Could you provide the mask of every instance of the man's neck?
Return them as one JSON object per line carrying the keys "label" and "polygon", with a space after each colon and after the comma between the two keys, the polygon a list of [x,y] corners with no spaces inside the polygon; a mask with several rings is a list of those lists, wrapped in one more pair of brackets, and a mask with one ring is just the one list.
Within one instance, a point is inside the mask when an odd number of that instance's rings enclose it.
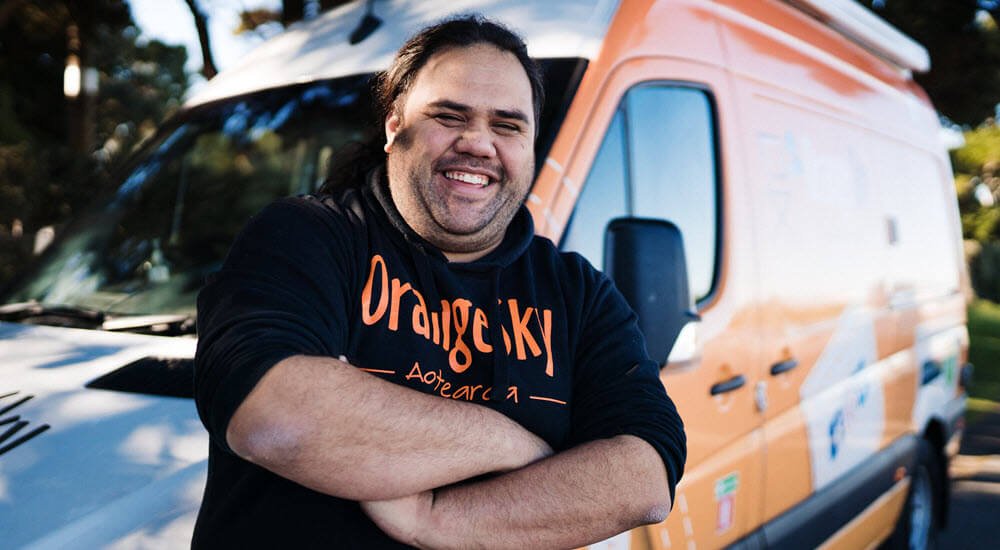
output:
{"label": "man's neck", "polygon": [[441,250],[442,254],[446,257],[449,262],[454,263],[466,263],[475,261],[485,256],[494,250],[499,246],[500,242],[495,244],[484,250],[472,252],[453,252]]}

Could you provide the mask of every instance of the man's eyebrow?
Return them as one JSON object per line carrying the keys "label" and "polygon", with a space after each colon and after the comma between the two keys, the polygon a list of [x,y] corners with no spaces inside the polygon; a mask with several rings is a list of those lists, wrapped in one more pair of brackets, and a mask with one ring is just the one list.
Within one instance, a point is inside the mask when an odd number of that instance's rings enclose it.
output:
{"label": "man's eyebrow", "polygon": [[470,106],[449,100],[439,100],[429,104],[430,107],[439,108],[443,108],[460,112],[466,112],[472,109]]}
{"label": "man's eyebrow", "polygon": [[[528,116],[520,110],[500,109],[494,109],[491,113],[495,116],[502,118],[517,120],[526,123],[530,122]],[[450,100],[439,100],[429,104],[430,107],[439,108],[443,108],[459,112],[467,112],[472,109],[470,106]]]}
{"label": "man's eyebrow", "polygon": [[497,109],[492,112],[497,116],[504,118],[518,120],[525,123],[530,122],[526,114],[519,110],[513,110]]}

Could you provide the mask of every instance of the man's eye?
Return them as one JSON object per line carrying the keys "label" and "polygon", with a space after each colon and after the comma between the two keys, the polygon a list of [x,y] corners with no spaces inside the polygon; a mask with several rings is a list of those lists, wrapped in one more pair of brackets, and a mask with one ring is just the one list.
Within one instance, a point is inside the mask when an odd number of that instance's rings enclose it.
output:
{"label": "man's eye", "polygon": [[460,117],[456,115],[447,113],[443,113],[441,114],[435,115],[435,118],[440,121],[447,123],[453,123],[461,121]]}
{"label": "man's eye", "polygon": [[502,131],[507,132],[520,132],[520,128],[518,125],[510,123],[498,123],[494,126]]}

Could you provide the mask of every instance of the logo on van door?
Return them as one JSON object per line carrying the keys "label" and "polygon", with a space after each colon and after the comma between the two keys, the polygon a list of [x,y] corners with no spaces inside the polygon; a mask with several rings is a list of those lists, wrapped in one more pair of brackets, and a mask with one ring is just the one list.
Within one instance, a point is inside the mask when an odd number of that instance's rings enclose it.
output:
{"label": "logo on van door", "polygon": [[739,480],[739,476],[738,472],[734,472],[722,478],[716,480],[714,490],[715,498],[717,505],[717,517],[716,534],[721,533],[726,531],[732,527],[734,523],[735,509],[735,494],[738,488]]}
{"label": "logo on van door", "polygon": [[830,444],[830,459],[836,459],[839,452],[847,435],[847,431],[855,422],[855,417],[859,410],[863,408],[867,400],[869,389],[867,384],[845,394],[845,405],[834,413],[829,426]]}

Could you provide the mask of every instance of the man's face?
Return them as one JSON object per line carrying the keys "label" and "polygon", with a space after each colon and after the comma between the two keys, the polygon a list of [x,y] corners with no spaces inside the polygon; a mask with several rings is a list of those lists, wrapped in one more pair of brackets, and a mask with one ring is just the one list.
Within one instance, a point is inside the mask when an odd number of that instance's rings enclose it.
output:
{"label": "man's face", "polygon": [[534,171],[534,125],[531,87],[526,72],[514,55],[486,43],[472,46],[448,49],[434,54],[419,71],[409,91],[385,122],[388,178],[392,199],[403,218],[418,234],[442,250],[450,259],[468,261],[486,254],[502,241],[506,228],[529,191]]}

